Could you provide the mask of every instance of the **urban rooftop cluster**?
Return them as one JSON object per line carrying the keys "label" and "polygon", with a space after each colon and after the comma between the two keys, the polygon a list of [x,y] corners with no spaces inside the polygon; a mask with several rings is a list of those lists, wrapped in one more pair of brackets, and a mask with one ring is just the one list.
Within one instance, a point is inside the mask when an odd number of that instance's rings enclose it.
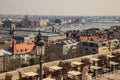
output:
{"label": "urban rooftop cluster", "polygon": [[[2,18],[0,18],[0,34],[2,34],[2,36],[0,36],[0,80],[108,80],[110,79],[115,80],[119,80],[120,78],[120,34],[120,26],[118,25],[111,26],[110,28],[93,28],[78,30],[72,30],[62,31],[61,28],[68,25],[77,24],[85,25],[89,23],[96,23],[102,20],[107,21],[105,20],[110,19],[110,24],[112,20],[114,22],[111,17],[99,17],[95,16],[90,18],[89,16],[87,17],[47,17],[39,18],[35,19],[33,18],[31,19],[28,15],[23,18],[11,19],[7,19],[6,16]],[[117,24],[119,21],[119,17],[113,17],[113,19],[117,19]],[[38,30],[34,29],[38,27]],[[40,30],[42,29],[40,28],[44,29],[46,30]],[[45,28],[49,28],[50,29],[45,29]],[[110,77],[108,76],[111,75]]]}

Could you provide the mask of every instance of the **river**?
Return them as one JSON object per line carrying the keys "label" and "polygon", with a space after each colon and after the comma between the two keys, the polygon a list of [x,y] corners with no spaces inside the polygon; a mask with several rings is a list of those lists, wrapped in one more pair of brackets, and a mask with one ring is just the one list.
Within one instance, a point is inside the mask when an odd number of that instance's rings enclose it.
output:
{"label": "river", "polygon": [[[111,26],[120,25],[120,23],[89,23],[84,25],[80,24],[72,24],[61,26],[61,28],[60,29],[65,32],[65,31],[72,30],[79,30],[93,28],[110,28]],[[17,33],[16,31],[16,35],[20,36],[19,35],[21,36],[22,35],[34,34],[38,34],[35,32],[27,32],[23,31],[25,32],[21,31],[23,32],[18,31]],[[0,33],[0,37],[10,37],[9,32],[3,32],[5,33]],[[49,28],[51,29],[46,31],[52,31],[51,28]],[[52,26],[48,26],[50,27]]]}

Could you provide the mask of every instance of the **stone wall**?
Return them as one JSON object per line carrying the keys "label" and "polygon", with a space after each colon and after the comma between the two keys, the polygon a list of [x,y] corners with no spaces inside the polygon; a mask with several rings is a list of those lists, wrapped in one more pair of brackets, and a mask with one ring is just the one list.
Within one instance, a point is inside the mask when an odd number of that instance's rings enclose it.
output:
{"label": "stone wall", "polygon": [[[5,78],[5,74],[8,73],[12,74],[13,76],[13,80],[19,79],[18,72],[18,70],[22,72],[22,73],[29,72],[29,71],[36,72],[37,71],[37,67],[39,67],[39,65],[33,65],[35,66],[31,66],[17,69],[15,71],[11,71],[3,73],[0,74],[0,80]],[[43,66],[53,66],[58,64],[60,62],[58,61],[52,61],[54,62],[44,63],[43,62]]]}

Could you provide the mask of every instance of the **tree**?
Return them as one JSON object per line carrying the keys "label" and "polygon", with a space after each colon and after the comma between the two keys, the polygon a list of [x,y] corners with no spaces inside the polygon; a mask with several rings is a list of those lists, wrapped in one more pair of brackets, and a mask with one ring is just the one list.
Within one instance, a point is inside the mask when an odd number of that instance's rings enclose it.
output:
{"label": "tree", "polygon": [[61,20],[60,19],[56,19],[55,22],[56,23],[61,24]]}

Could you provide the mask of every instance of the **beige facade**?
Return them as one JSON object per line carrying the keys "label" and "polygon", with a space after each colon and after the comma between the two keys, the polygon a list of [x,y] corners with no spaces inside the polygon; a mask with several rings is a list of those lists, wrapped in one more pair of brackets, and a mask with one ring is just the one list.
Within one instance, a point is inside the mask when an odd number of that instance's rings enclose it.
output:
{"label": "beige facade", "polygon": [[3,57],[0,57],[0,71],[4,70],[3,67]]}
{"label": "beige facade", "polygon": [[3,24],[1,20],[0,23],[1,26]]}
{"label": "beige facade", "polygon": [[0,72],[6,71],[9,70],[10,62],[9,64],[11,56],[5,55],[7,56],[1,56],[0,59]]}
{"label": "beige facade", "polygon": [[77,44],[79,43],[75,42],[77,43],[68,44],[64,44],[63,47],[63,55],[67,55],[71,50],[72,52],[77,49]]}
{"label": "beige facade", "polygon": [[54,42],[58,40],[66,39],[66,36],[64,35],[54,34],[56,35],[52,34],[48,34],[50,35],[43,35],[44,40],[50,42]]}
{"label": "beige facade", "polygon": [[65,39],[67,37],[63,35],[64,36],[60,35],[58,36],[50,36],[48,39],[48,41],[55,41],[61,39]]}
{"label": "beige facade", "polygon": [[49,20],[47,19],[43,20],[40,20],[39,22],[41,27],[42,26],[47,26],[49,22]]}
{"label": "beige facade", "polygon": [[117,39],[111,39],[113,40],[104,41],[107,45],[109,47],[109,51],[114,51],[115,49],[119,49],[120,45],[120,41]]}
{"label": "beige facade", "polygon": [[98,50],[98,54],[104,53],[108,53],[109,52],[109,48],[106,46],[102,46],[104,47],[99,47]]}

